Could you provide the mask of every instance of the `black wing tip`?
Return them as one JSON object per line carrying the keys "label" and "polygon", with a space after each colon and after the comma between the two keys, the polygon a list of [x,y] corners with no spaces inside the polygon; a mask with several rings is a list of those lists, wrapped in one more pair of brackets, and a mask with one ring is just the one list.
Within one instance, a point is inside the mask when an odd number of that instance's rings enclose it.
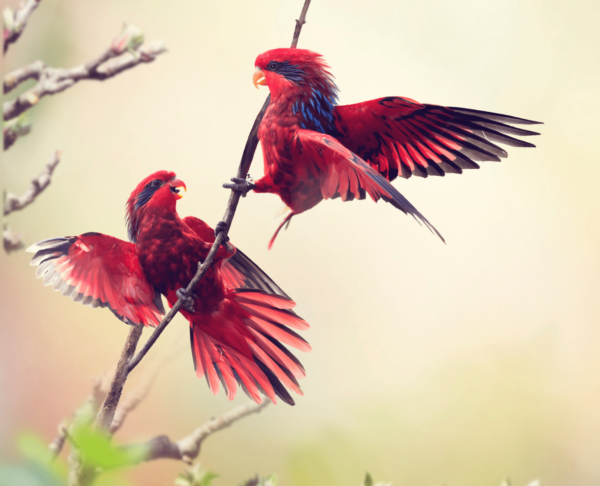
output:
{"label": "black wing tip", "polygon": [[444,237],[441,234],[410,202],[393,186],[377,172],[373,170],[372,173],[370,170],[365,173],[389,195],[382,194],[382,199],[391,204],[396,208],[400,210],[404,213],[413,217],[419,224],[423,223],[432,233],[436,235],[446,244]]}
{"label": "black wing tip", "polygon": [[243,274],[247,281],[252,284],[256,288],[267,292],[271,294],[275,294],[286,298],[292,300],[290,296],[278,285],[254,262],[243,252],[238,248],[235,254],[229,260],[234,267]]}
{"label": "black wing tip", "polygon": [[491,119],[496,119],[499,121],[504,121],[509,123],[529,125],[544,124],[544,122],[541,122],[503,114],[481,110],[471,109],[459,107],[447,107],[450,109],[456,111],[467,113],[472,113],[480,116],[487,117]]}
{"label": "black wing tip", "polygon": [[269,381],[276,395],[285,403],[291,406],[295,406],[295,401],[285,387],[277,377],[261,360],[254,356],[254,360],[261,370],[265,375]]}

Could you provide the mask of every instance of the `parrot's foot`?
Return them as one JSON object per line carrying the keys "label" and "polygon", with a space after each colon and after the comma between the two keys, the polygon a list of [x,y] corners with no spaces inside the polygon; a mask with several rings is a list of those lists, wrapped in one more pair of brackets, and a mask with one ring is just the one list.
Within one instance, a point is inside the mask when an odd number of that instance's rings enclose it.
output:
{"label": "parrot's foot", "polygon": [[176,291],[177,296],[182,302],[184,307],[190,312],[195,312],[193,305],[194,303],[194,299],[199,297],[193,293],[191,293],[188,295],[185,288],[181,288]]}
{"label": "parrot's foot", "polygon": [[247,193],[255,188],[255,184],[248,173],[247,179],[240,178],[236,177],[231,178],[232,183],[227,183],[223,184],[223,187],[229,189],[236,191],[241,192],[242,197],[246,197]]}
{"label": "parrot's foot", "polygon": [[[225,232],[228,228],[228,224],[224,221],[219,221],[216,226],[214,231],[215,235],[215,237],[218,237],[220,233]],[[229,237],[226,235],[222,243],[222,245],[226,244],[229,240]]]}

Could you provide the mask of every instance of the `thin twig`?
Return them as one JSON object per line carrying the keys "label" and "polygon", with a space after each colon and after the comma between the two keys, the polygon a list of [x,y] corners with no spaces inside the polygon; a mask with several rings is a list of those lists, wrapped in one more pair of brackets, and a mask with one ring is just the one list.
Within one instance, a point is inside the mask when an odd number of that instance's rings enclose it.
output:
{"label": "thin twig", "polygon": [[56,437],[49,446],[53,459],[59,456],[66,441],[68,433],[67,424],[63,422],[59,424]]}
{"label": "thin twig", "polygon": [[296,20],[296,24],[291,45],[291,48],[296,48],[298,43],[299,37],[303,26],[306,22],[306,16],[311,0],[305,0],[301,13],[300,18]]}
{"label": "thin twig", "polygon": [[57,457],[60,453],[69,434],[69,429],[72,425],[74,419],[78,418],[80,421],[82,416],[88,417],[92,421],[97,413],[100,406],[105,399],[108,391],[108,386],[103,377],[95,377],[92,384],[92,389],[90,395],[80,407],[73,413],[73,417],[64,421],[59,424],[57,436],[49,446],[49,448],[52,453],[53,457]]}
{"label": "thin twig", "polygon": [[163,41],[155,41],[132,52],[119,52],[113,47],[108,49],[94,61],[69,69],[47,67],[39,61],[9,73],[4,80],[4,89],[9,91],[27,79],[37,79],[38,83],[32,88],[13,100],[3,102],[4,121],[14,118],[37,104],[42,97],[59,93],[72,86],[82,80],[96,80],[103,81],[114,76],[139,64],[152,62],[160,54],[166,51]]}
{"label": "thin twig", "polygon": [[31,64],[17,69],[5,75],[3,82],[3,93],[7,94],[23,82],[29,79],[34,79],[39,80],[43,71],[46,67],[42,61],[36,61]]}
{"label": "thin twig", "polygon": [[13,231],[8,224],[5,224],[3,228],[3,246],[4,250],[7,254],[21,249],[24,247],[24,243],[22,241],[22,234]]}
{"label": "thin twig", "polygon": [[[8,19],[6,18],[3,33],[4,42],[3,53],[6,54],[9,45],[16,42],[22,33],[31,15],[39,4],[40,0],[26,0],[21,3],[19,7],[12,15],[8,14]],[[6,19],[9,21],[10,25],[6,25]]]}
{"label": "thin twig", "polygon": [[57,149],[52,155],[44,170],[36,177],[32,179],[30,188],[25,193],[19,197],[12,193],[6,193],[4,203],[3,213],[5,217],[14,211],[21,210],[33,203],[38,196],[51,184],[51,177],[55,169],[59,163],[62,152]]}
{"label": "thin twig", "polygon": [[155,437],[145,443],[126,446],[124,448],[130,450],[139,450],[144,451],[141,461],[150,461],[158,459],[172,459],[181,460],[189,464],[199,455],[202,443],[209,436],[229,426],[247,416],[261,411],[271,402],[267,400],[260,404],[253,402],[249,402],[234,409],[220,416],[212,419],[192,432],[192,433],[176,442],[171,441],[168,437],[164,435]]}

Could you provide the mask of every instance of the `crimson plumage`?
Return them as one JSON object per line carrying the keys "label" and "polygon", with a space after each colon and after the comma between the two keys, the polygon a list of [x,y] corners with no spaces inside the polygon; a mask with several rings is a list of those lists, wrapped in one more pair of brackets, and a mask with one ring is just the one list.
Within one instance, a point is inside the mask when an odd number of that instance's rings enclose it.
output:
{"label": "crimson plumage", "polygon": [[[526,136],[539,134],[512,125],[539,123],[530,120],[477,110],[422,104],[408,98],[386,97],[351,105],[338,105],[338,89],[321,55],[308,50],[298,49],[274,49],[257,56],[253,83],[269,86],[271,101],[260,125],[258,134],[263,152],[265,176],[247,187],[259,192],[278,194],[291,211],[279,227],[271,240],[270,247],[282,226],[294,216],[310,209],[324,199],[340,197],[344,200],[363,199],[368,194],[375,201],[382,199],[421,222],[443,239],[425,217],[389,183],[397,177],[443,175],[478,168],[479,161],[498,161],[508,155],[497,143],[521,147],[535,146],[510,135]],[[237,183],[228,187],[242,188],[244,184]]]}
{"label": "crimson plumage", "polygon": [[[164,312],[161,295],[173,306],[178,299],[177,291],[186,287],[195,275],[199,263],[205,259],[215,240],[214,231],[203,221],[194,217],[179,218],[175,204],[181,196],[178,189],[186,185],[171,172],[159,171],[144,179],[132,193],[127,203],[127,218],[130,242],[98,233],[87,233],[77,236],[44,240],[27,249],[35,254],[31,263],[38,266],[37,275],[44,283],[82,303],[96,307],[108,307],[120,320],[133,325],[157,326]],[[235,398],[238,383],[252,399],[260,403],[263,394],[276,403],[276,395],[288,404],[295,404],[287,389],[302,395],[297,379],[305,375],[302,365],[282,343],[304,351],[310,351],[308,343],[291,329],[306,330],[309,325],[292,310],[295,304],[258,266],[228,242],[218,250],[213,264],[193,292],[193,308],[182,307],[181,312],[189,322],[192,353],[197,376],[205,376],[212,392],[217,394],[221,382],[230,400]]]}

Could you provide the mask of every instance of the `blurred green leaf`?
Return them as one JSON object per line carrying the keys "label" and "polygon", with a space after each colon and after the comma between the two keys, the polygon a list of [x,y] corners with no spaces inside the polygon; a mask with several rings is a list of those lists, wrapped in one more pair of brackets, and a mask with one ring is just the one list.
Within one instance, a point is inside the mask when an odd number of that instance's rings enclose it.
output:
{"label": "blurred green leaf", "polygon": [[262,478],[257,475],[253,478],[246,481],[242,486],[277,486],[278,481],[276,476],[273,474],[265,478]]}
{"label": "blurred green leaf", "polygon": [[48,468],[35,463],[30,463],[23,466],[4,466],[0,465],[0,486],[64,486],[65,483],[60,479]]}
{"label": "blurred green leaf", "polygon": [[202,470],[200,462],[194,466],[186,469],[184,472],[179,474],[175,481],[175,486],[210,486],[214,479],[218,477],[218,475],[210,471]]}
{"label": "blurred green leaf", "polygon": [[24,432],[19,435],[17,439],[17,446],[22,455],[27,458],[36,463],[47,464],[52,460],[52,455],[46,444],[42,440],[42,439],[35,434],[30,432]]}
{"label": "blurred green leaf", "polygon": [[[371,475],[367,472],[362,486],[373,486],[373,481]],[[375,486],[392,486],[392,484],[390,483],[379,482],[374,485]]]}
{"label": "blurred green leaf", "polygon": [[17,446],[21,454],[30,462],[45,470],[59,480],[67,479],[67,467],[62,461],[55,459],[48,447],[47,443],[39,436],[32,432],[22,432],[17,438]]}
{"label": "blurred green leaf", "polygon": [[75,427],[70,439],[79,452],[84,463],[91,467],[97,467],[107,470],[134,464],[141,461],[146,453],[146,449],[138,447],[132,448],[121,448],[111,443],[110,439],[103,434],[93,430],[87,424]]}
{"label": "blurred green leaf", "polygon": [[95,481],[93,486],[132,486],[132,484],[121,477],[118,472],[112,472],[104,473],[99,476]]}
{"label": "blurred green leaf", "polygon": [[266,478],[262,479],[259,483],[259,486],[277,486],[277,482],[278,482],[277,478],[275,475],[271,475]]}

